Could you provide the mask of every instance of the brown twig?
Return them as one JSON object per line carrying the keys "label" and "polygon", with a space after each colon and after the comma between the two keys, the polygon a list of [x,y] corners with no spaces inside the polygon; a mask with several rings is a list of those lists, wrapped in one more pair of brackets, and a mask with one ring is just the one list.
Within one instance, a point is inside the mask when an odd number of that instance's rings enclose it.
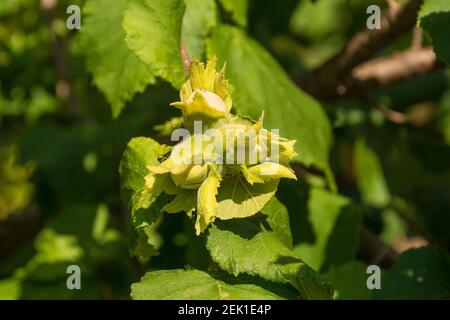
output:
{"label": "brown twig", "polygon": [[360,82],[376,81],[377,84],[382,85],[387,85],[396,81],[407,78],[433,70],[439,64],[437,60],[434,51],[430,46],[426,48],[418,49],[413,49],[395,54],[391,56],[375,59],[359,66],[354,69],[351,74],[352,78]]}
{"label": "brown twig", "polygon": [[369,263],[378,265],[381,267],[388,268],[392,266],[395,262],[399,254],[392,248],[379,239],[377,235],[370,230],[365,227],[360,228],[359,238],[360,248],[364,255],[366,259]]}
{"label": "brown twig", "polygon": [[295,162],[290,164],[295,173],[298,179],[304,178],[305,177],[309,175],[313,175],[318,176],[325,178],[325,173],[320,170],[313,167],[306,167],[301,164],[297,162]]}
{"label": "brown twig", "polygon": [[389,121],[399,125],[402,125],[408,122],[408,117],[403,113],[390,109],[386,107],[378,107],[377,109],[381,111],[386,119],[389,120]]}
{"label": "brown twig", "polygon": [[397,53],[387,57],[378,58],[362,64],[352,70],[351,75],[338,87],[337,92],[341,97],[348,96],[365,96],[369,91],[401,81],[415,76],[419,76],[445,67],[444,63],[437,60],[434,51],[430,46],[425,48],[411,49],[403,52]]}
{"label": "brown twig", "polygon": [[377,52],[393,41],[413,28],[416,22],[417,14],[423,0],[410,0],[399,8],[391,7],[383,13],[381,20],[381,29],[376,29],[372,30],[366,29],[358,33],[352,38],[347,43],[341,51],[321,66],[303,76],[298,80],[298,84],[305,90],[317,98],[324,100],[330,100],[340,96],[343,92],[342,85],[353,69],[362,63],[368,60]]}
{"label": "brown twig", "polygon": [[386,1],[388,5],[390,10],[397,11],[400,9],[400,4],[394,0],[386,0]]}
{"label": "brown twig", "polygon": [[52,47],[53,63],[56,71],[60,79],[56,86],[56,93],[67,105],[71,114],[76,118],[80,118],[81,116],[80,108],[76,98],[73,92],[73,87],[70,76],[65,64],[65,49],[66,45],[64,39],[55,33],[53,26],[54,18],[54,11],[58,1],[56,0],[41,0],[41,6],[45,16],[47,24],[49,28],[52,39]]}
{"label": "brown twig", "polygon": [[412,49],[419,49],[422,47],[423,41],[423,30],[419,27],[416,26],[413,30],[413,34],[411,46]]}
{"label": "brown twig", "polygon": [[184,42],[182,41],[180,41],[180,50],[183,62],[183,63],[185,74],[187,78],[189,77],[190,69],[190,65],[191,63],[189,55],[186,47]]}
{"label": "brown twig", "polygon": [[440,247],[447,252],[449,249],[446,243],[443,241],[434,237],[426,228],[422,226],[413,219],[402,209],[398,206],[394,204],[393,203],[392,208],[401,219],[417,234],[427,241],[427,242]]}

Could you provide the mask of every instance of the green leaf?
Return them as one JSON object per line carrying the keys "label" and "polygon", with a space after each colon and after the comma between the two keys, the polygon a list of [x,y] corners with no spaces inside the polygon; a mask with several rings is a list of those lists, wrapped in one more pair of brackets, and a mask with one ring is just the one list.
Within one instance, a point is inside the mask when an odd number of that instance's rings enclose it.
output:
{"label": "green leaf", "polygon": [[234,89],[232,93],[235,109],[238,113],[247,115],[256,119],[260,117],[261,113],[265,112],[264,122],[267,129],[279,129],[281,135],[289,139],[299,140],[296,146],[299,155],[294,159],[308,166],[313,165],[327,172],[331,185],[334,185],[331,171],[328,164],[328,155],[332,140],[331,126],[322,106],[314,99],[300,90],[288,77],[278,64],[263,47],[253,40],[247,37],[244,32],[235,27],[221,26],[213,30],[212,37],[208,45],[208,57],[217,56],[220,64],[227,63],[227,75]]}
{"label": "green leaf", "polygon": [[131,236],[132,237],[131,241],[131,247],[130,251],[131,255],[135,256],[146,257],[152,257],[158,255],[158,251],[155,247],[151,242],[151,232],[150,225],[142,228],[137,229]]}
{"label": "green leaf", "polygon": [[189,217],[196,208],[197,204],[197,190],[192,190],[177,188],[177,193],[174,199],[169,203],[162,208],[162,210],[168,213],[174,213],[185,212]]}
{"label": "green leaf", "polygon": [[[154,202],[164,191],[168,185],[172,185],[172,181],[169,175],[167,174],[162,175],[158,174],[149,174],[146,178],[146,180],[144,188],[134,203],[134,208],[138,210],[142,208],[145,209],[149,208]],[[134,217],[135,219],[137,215],[132,211]]]}
{"label": "green leaf", "polygon": [[267,216],[267,221],[270,227],[273,232],[277,237],[279,241],[289,248],[292,248],[292,237],[290,225],[289,220],[289,214],[285,206],[274,196],[264,207],[260,212]]}
{"label": "green leaf", "polygon": [[251,216],[260,211],[265,205],[274,195],[278,185],[278,180],[274,180],[261,184],[261,183],[250,185],[242,175],[235,175],[225,178],[220,187],[218,196],[217,197],[218,204],[217,217],[223,220],[247,217]]}
{"label": "green leaf", "polygon": [[383,225],[383,229],[379,236],[380,239],[387,244],[392,245],[401,237],[407,238],[408,226],[404,219],[399,215],[399,213],[394,210],[389,208],[382,211],[381,213],[381,217]]}
{"label": "green leaf", "polygon": [[13,278],[7,278],[9,279],[4,279],[0,280],[0,299],[3,300],[17,300],[20,298],[21,284],[19,279]]}
{"label": "green leaf", "polygon": [[131,288],[131,298],[135,300],[281,300],[283,298],[258,286],[251,284],[236,284],[232,285],[216,279],[204,272],[196,270],[185,270],[177,269],[175,270],[165,270],[149,272],[143,277],[139,283],[134,283]]}
{"label": "green leaf", "polygon": [[439,248],[430,246],[418,249],[411,249],[401,254],[396,262],[389,271],[383,274],[381,281],[381,289],[376,291],[373,296],[377,299],[450,299],[450,259],[448,255]]}
{"label": "green leaf", "polygon": [[[207,238],[207,247],[213,260],[223,269],[236,276],[242,273],[254,276],[258,276],[266,280],[293,285],[300,293],[303,299],[328,299],[332,297],[333,291],[330,283],[304,263],[298,256],[294,254],[289,245],[290,233],[285,229],[289,228],[285,210],[280,210],[281,203],[277,202],[272,202],[262,211],[269,217],[264,221],[259,220],[257,215],[249,218],[218,222],[209,229],[209,234]],[[283,227],[277,226],[280,222]]]}
{"label": "green leaf", "polygon": [[81,48],[85,54],[87,67],[93,75],[93,80],[95,84],[105,96],[112,107],[112,112],[114,117],[118,116],[124,107],[126,102],[132,99],[135,94],[144,90],[146,86],[155,82],[155,77],[147,66],[135,56],[135,55],[127,46],[124,39],[125,33],[122,27],[122,20],[127,0],[116,0],[112,6],[110,0],[90,0],[85,3],[83,10],[86,17],[80,32],[80,42]]}
{"label": "green leaf", "polygon": [[421,27],[430,35],[434,49],[438,57],[450,64],[450,39],[448,35],[450,32],[450,2],[446,0],[425,0],[419,13],[418,24]]}
{"label": "green leaf", "polygon": [[183,0],[129,0],[125,11],[123,24],[126,34],[126,42],[129,48],[149,67],[153,74],[158,75],[172,84],[175,88],[179,88],[185,80],[185,76],[180,49],[181,25],[185,7]]}
{"label": "green leaf", "polygon": [[369,275],[366,272],[366,265],[356,260],[337,267],[331,267],[326,275],[333,283],[335,290],[334,299],[341,300],[368,300],[372,299],[372,291],[367,288],[367,279]]}
{"label": "green leaf", "polygon": [[[142,193],[144,189],[145,178],[149,172],[146,166],[155,166],[159,165],[159,159],[169,151],[169,147],[160,144],[150,138],[139,137],[133,139],[129,142],[123,155],[119,170],[121,181],[121,192],[125,202],[129,205],[130,211],[133,214],[139,209],[144,202],[142,198]],[[147,205],[149,206],[155,199],[152,199]]]}
{"label": "green leaf", "polygon": [[[75,235],[63,234],[56,232],[49,228],[44,228],[37,236],[34,242],[34,256],[31,257],[26,264],[17,269],[12,277],[5,281],[0,281],[0,295],[6,299],[44,300],[49,299],[57,300],[61,299],[65,300],[84,299],[100,299],[99,294],[93,285],[92,269],[92,265],[86,263],[87,253],[80,244]],[[83,271],[83,280],[85,285],[83,290],[68,290],[66,285],[67,275],[66,271],[68,266],[74,264],[78,265]],[[7,293],[4,290],[12,291]],[[95,260],[90,260],[93,264]]]}
{"label": "green leaf", "polygon": [[361,193],[363,201],[368,204],[378,207],[384,207],[390,202],[390,194],[383,172],[383,168],[377,155],[363,139],[358,139],[355,144],[354,154],[355,158],[355,168],[358,188]]}
{"label": "green leaf", "polygon": [[117,242],[120,237],[120,233],[117,229],[113,228],[110,220],[113,220],[107,206],[101,204],[97,206],[84,204],[83,205],[77,204],[78,205],[67,206],[54,217],[48,220],[46,226],[58,233],[75,236],[86,251],[98,258],[108,253],[107,247],[114,251],[118,246]]}
{"label": "green leaf", "polygon": [[216,198],[221,179],[220,175],[212,167],[207,178],[202,184],[198,190],[197,213],[197,218],[195,226],[197,236],[201,233],[206,229],[210,222],[214,221],[217,211],[218,203]]}
{"label": "green leaf", "polygon": [[315,188],[310,190],[308,202],[308,219],[312,227],[315,238],[314,243],[301,243],[295,247],[295,252],[307,263],[315,269],[320,269],[325,268],[331,265],[340,265],[353,259],[357,249],[358,243],[358,234],[362,219],[361,213],[357,207],[351,204],[349,199],[339,195],[334,194],[319,188]]}
{"label": "green leaf", "polygon": [[348,6],[352,5],[343,0],[328,1],[326,0],[313,1],[300,1],[297,7],[291,17],[290,24],[292,31],[304,37],[318,41],[327,37],[339,35],[347,26],[347,21],[343,24],[343,19],[348,20],[349,11]]}
{"label": "green leaf", "polygon": [[160,219],[161,211],[165,201],[165,197],[155,198],[144,192],[145,178],[149,172],[147,168],[148,165],[159,165],[158,159],[169,151],[169,147],[158,144],[155,140],[149,138],[139,137],[131,140],[128,144],[121,161],[119,170],[121,179],[121,192],[125,202],[128,205],[131,216],[131,220],[134,231],[131,235],[131,253],[135,255],[144,256],[153,256],[157,253],[151,241],[150,237],[152,232],[151,227]]}
{"label": "green leaf", "polygon": [[296,176],[292,169],[277,163],[270,163],[266,162],[261,164],[255,165],[247,169],[247,166],[242,166],[242,172],[249,183],[253,185],[255,183],[264,183],[273,179],[287,178],[296,180]]}
{"label": "green leaf", "polygon": [[134,230],[130,233],[129,241],[130,251],[132,255],[144,257],[150,257],[158,255],[159,237],[155,230],[158,226],[162,216],[162,208],[167,202],[167,196],[162,195],[154,201],[148,208],[142,208],[137,210],[132,217],[132,226]]}
{"label": "green leaf", "polygon": [[220,2],[225,11],[226,11],[231,14],[232,17],[235,22],[239,25],[243,27],[247,27],[247,16],[248,4],[248,0],[220,0]]}
{"label": "green leaf", "polygon": [[208,34],[210,33],[211,29],[217,25],[217,8],[215,0],[185,0],[186,8],[182,23],[182,38],[186,46],[187,51],[192,60],[197,58],[202,60],[205,49],[205,41]]}

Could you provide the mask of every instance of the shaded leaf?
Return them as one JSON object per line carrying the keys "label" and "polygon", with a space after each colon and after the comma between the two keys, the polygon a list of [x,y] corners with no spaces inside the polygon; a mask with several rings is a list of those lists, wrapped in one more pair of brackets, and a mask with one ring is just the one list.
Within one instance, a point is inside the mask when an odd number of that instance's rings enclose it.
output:
{"label": "shaded leaf", "polygon": [[310,190],[310,195],[308,201],[308,219],[311,224],[315,238],[314,243],[301,243],[295,247],[295,252],[301,256],[303,260],[314,268],[319,269],[332,265],[339,265],[353,259],[358,245],[358,235],[359,227],[362,221],[360,211],[351,203],[350,199],[334,194],[322,189],[316,188]]}
{"label": "shaded leaf", "polygon": [[363,139],[358,139],[355,144],[355,166],[358,188],[361,193],[363,201],[368,204],[379,207],[384,207],[390,202],[390,194],[384,175],[382,166],[377,155]]}
{"label": "shaded leaf", "polygon": [[366,272],[366,266],[362,263],[356,260],[337,267],[331,267],[326,274],[326,275],[333,283],[335,290],[334,299],[341,300],[348,300],[352,299],[357,300],[368,300],[372,299],[372,291],[367,288],[367,279],[369,275]]}
{"label": "shaded leaf", "polygon": [[438,57],[450,64],[450,39],[448,35],[450,32],[450,2],[446,0],[425,0],[419,13],[418,24],[430,35],[434,49]]}
{"label": "shaded leaf", "polygon": [[151,230],[151,226],[157,222],[161,216],[161,212],[162,208],[165,203],[165,197],[161,196],[158,202],[156,197],[150,197],[149,194],[144,192],[145,178],[149,172],[147,168],[148,165],[159,165],[158,159],[168,152],[169,148],[158,144],[154,139],[139,137],[131,140],[128,144],[121,161],[119,170],[121,179],[121,192],[125,202],[129,208],[133,230],[131,237],[131,253],[136,255],[145,256],[151,256],[156,255],[156,251],[150,239]]}
{"label": "shaded leaf", "polygon": [[450,257],[438,247],[425,247],[418,249],[411,249],[401,254],[395,264],[390,270],[383,274],[381,281],[381,289],[376,291],[373,296],[377,299],[450,299]]}
{"label": "shaded leaf", "polygon": [[180,189],[179,188],[175,197],[172,201],[163,207],[162,210],[168,213],[172,213],[185,212],[189,217],[195,209],[197,205],[197,190]]}
{"label": "shaded leaf", "polygon": [[289,248],[292,248],[292,237],[290,225],[289,220],[289,215],[287,210],[285,206],[274,196],[264,207],[260,212],[267,216],[267,221],[271,229],[277,237],[279,241]]}
{"label": "shaded leaf", "polygon": [[[139,209],[140,209],[143,202],[142,197],[142,191],[144,190],[145,178],[149,171],[147,166],[151,165],[155,166],[159,165],[158,159],[168,152],[169,148],[166,146],[158,144],[157,142],[150,138],[139,137],[131,140],[128,144],[121,161],[119,170],[121,179],[121,192],[125,201],[129,206],[131,213],[133,214]],[[153,199],[147,204],[149,205],[156,199]]]}
{"label": "shaded leaf", "polygon": [[232,17],[235,22],[239,25],[243,27],[247,26],[247,20],[248,0],[220,0],[220,2],[225,11],[226,11],[231,14]]}

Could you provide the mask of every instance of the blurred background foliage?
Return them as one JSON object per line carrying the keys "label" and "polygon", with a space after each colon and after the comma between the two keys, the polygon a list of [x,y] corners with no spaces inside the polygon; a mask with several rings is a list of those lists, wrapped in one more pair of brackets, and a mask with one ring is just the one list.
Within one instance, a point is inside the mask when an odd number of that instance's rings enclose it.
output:
{"label": "blurred background foliage", "polygon": [[[65,26],[67,5],[83,5],[84,0],[1,0],[0,5],[0,299],[128,299],[130,283],[137,281],[146,270],[182,268],[188,265],[204,271],[212,266],[202,237],[195,237],[188,219],[181,215],[167,215],[151,232],[150,241],[161,249],[160,254],[149,261],[130,257],[128,250],[129,220],[127,211],[120,199],[118,169],[121,155],[127,142],[134,136],[158,136],[153,127],[167,121],[177,114],[167,106],[177,99],[177,90],[161,80],[155,79],[153,84],[132,99],[116,120],[111,115],[109,103],[92,83],[77,30],[70,31]],[[289,211],[295,249],[309,265],[327,275],[336,285],[336,298],[450,298],[450,265],[448,255],[450,240],[450,92],[448,68],[439,68],[428,73],[375,89],[366,98],[349,97],[322,103],[332,124],[334,139],[330,159],[339,194],[324,190],[324,178],[311,169],[297,182],[283,182],[276,195]],[[234,11],[231,17],[225,0],[219,8],[221,16],[247,26],[248,33],[275,57],[286,73],[294,79],[320,65],[339,51],[354,34],[365,27],[367,5],[374,4],[387,8],[385,0],[299,0],[265,1],[249,1],[248,11]],[[366,289],[366,266],[373,263],[385,266],[383,282],[387,289],[374,294]],[[82,269],[82,290],[66,290],[66,266],[77,263]],[[392,43],[376,55],[386,56],[409,47],[414,34],[409,32]],[[362,227],[369,235],[356,237]],[[389,251],[390,262],[383,250]]]}

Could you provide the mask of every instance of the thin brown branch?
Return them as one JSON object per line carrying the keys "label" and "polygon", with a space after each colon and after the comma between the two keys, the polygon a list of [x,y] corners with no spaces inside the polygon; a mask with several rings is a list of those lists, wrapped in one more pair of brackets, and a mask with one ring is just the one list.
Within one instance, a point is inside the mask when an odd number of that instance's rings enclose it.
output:
{"label": "thin brown branch", "polygon": [[306,91],[318,98],[322,100],[330,100],[340,96],[342,85],[353,69],[364,62],[368,60],[376,53],[397,38],[409,31],[415,26],[417,15],[423,0],[410,0],[399,8],[391,7],[384,12],[381,19],[381,29],[373,29],[375,30],[364,29],[351,38],[340,52],[318,68],[306,74],[298,80],[298,84]]}
{"label": "thin brown branch", "polygon": [[403,125],[406,124],[418,127],[424,127],[430,124],[436,114],[435,105],[432,101],[425,101],[411,106],[406,109],[404,113],[393,110],[385,106],[380,106],[376,108],[382,112],[386,119],[390,121],[399,125]]}
{"label": "thin brown branch", "polygon": [[449,249],[446,243],[434,237],[426,228],[422,226],[411,218],[403,209],[398,206],[394,204],[392,207],[394,209],[396,213],[414,232],[422,237],[428,242],[434,245],[441,247],[443,250],[448,251]]}
{"label": "thin brown branch", "polygon": [[418,49],[413,49],[403,52],[397,53],[391,56],[375,59],[359,66],[352,71],[351,75],[353,79],[362,82],[376,81],[377,84],[382,85],[387,85],[399,80],[422,74],[431,70],[438,64],[433,48],[429,47],[428,48]]}
{"label": "thin brown branch", "polygon": [[408,117],[403,113],[384,107],[379,107],[378,110],[380,110],[383,114],[386,119],[396,124],[401,125],[402,125],[408,122]]}
{"label": "thin brown branch", "polygon": [[318,176],[325,178],[325,173],[320,170],[313,167],[306,167],[301,164],[297,162],[293,162],[295,163],[291,163],[291,166],[294,171],[297,178],[301,179],[309,175],[313,175]]}
{"label": "thin brown branch", "polygon": [[81,114],[79,105],[73,91],[73,87],[71,79],[65,63],[65,52],[66,44],[64,39],[55,33],[53,26],[54,20],[54,11],[58,1],[56,0],[41,0],[41,5],[52,39],[52,48],[53,62],[57,75],[58,73],[59,80],[55,88],[57,96],[61,98],[67,105],[71,114],[76,118],[80,118]]}
{"label": "thin brown branch", "polygon": [[412,49],[419,49],[422,47],[423,43],[423,30],[419,27],[416,26],[413,31],[413,34],[411,46]]}
{"label": "thin brown branch", "polygon": [[388,268],[392,266],[395,262],[399,254],[392,248],[379,239],[377,235],[365,227],[360,228],[359,238],[360,248],[365,256],[365,258],[369,263],[378,265],[381,267]]}
{"label": "thin brown branch", "polygon": [[183,62],[183,63],[185,74],[187,78],[189,77],[190,67],[191,62],[190,59],[187,49],[184,42],[182,40],[180,43],[180,50]]}
{"label": "thin brown branch", "polygon": [[338,88],[337,92],[340,97],[349,96],[365,96],[369,91],[407,79],[425,74],[445,67],[444,63],[437,60],[432,48],[427,46],[426,48],[412,49],[385,57],[380,58],[364,63],[352,70],[351,74]]}
{"label": "thin brown branch", "polygon": [[390,9],[390,10],[397,11],[400,9],[400,4],[394,0],[386,0],[387,3]]}

